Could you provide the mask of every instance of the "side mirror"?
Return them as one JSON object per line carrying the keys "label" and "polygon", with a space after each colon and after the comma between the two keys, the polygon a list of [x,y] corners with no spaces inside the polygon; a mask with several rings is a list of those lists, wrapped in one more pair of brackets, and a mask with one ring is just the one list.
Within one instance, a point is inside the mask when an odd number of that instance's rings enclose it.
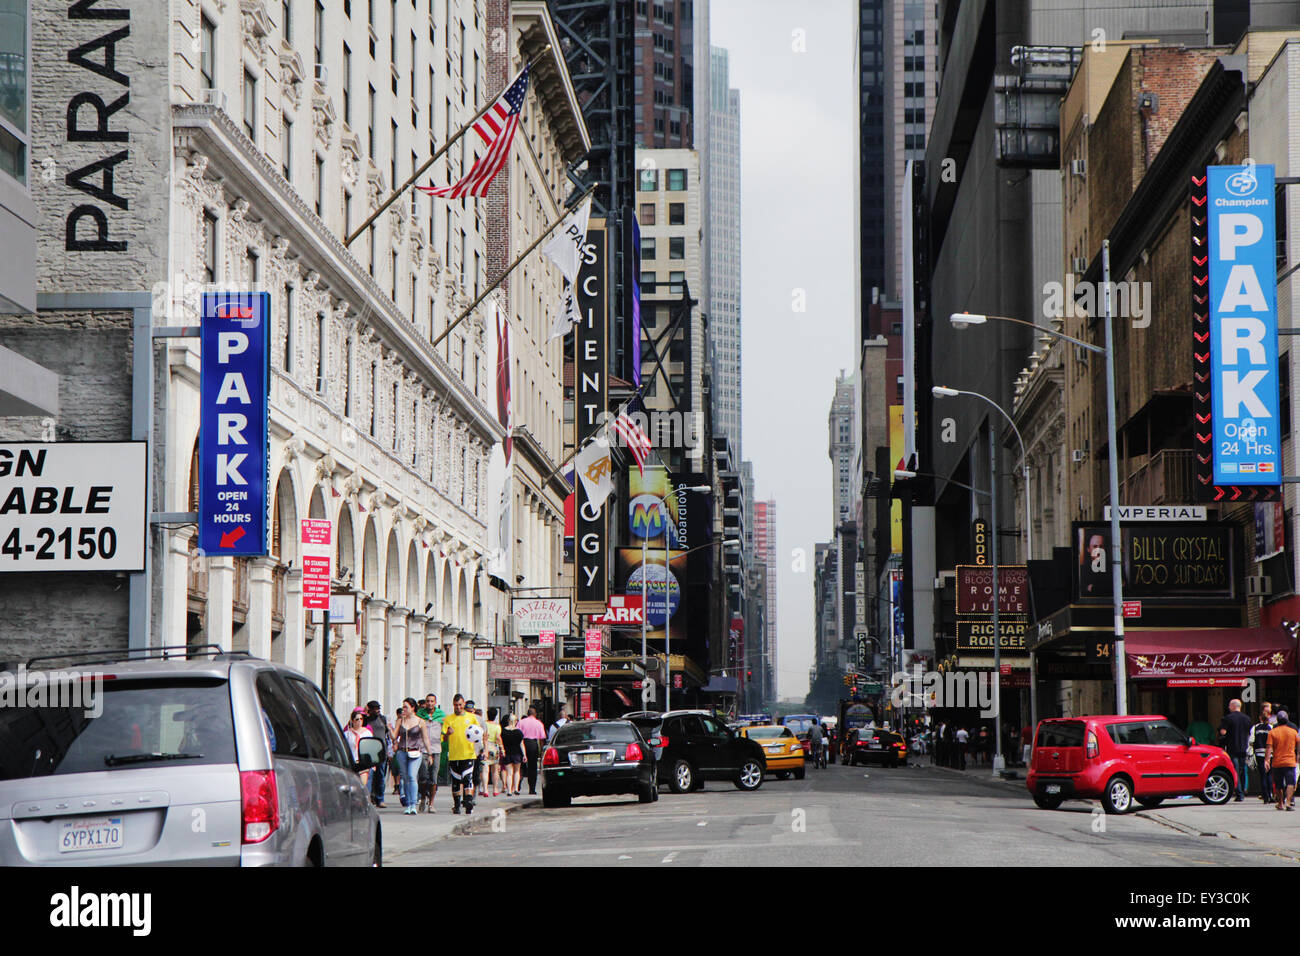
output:
{"label": "side mirror", "polygon": [[1187,740],[1185,745],[1189,747],[1198,746],[1197,740],[1193,737],[1189,736]]}
{"label": "side mirror", "polygon": [[382,739],[374,737],[367,737],[359,739],[358,746],[358,759],[354,766],[356,773],[379,765],[386,752],[386,744]]}

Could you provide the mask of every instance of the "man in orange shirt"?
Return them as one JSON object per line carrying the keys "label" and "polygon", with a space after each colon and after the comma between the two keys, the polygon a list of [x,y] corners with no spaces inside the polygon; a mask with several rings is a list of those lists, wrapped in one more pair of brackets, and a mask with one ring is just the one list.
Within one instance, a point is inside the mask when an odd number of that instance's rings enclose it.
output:
{"label": "man in orange shirt", "polygon": [[1293,811],[1296,785],[1297,747],[1298,736],[1296,731],[1289,723],[1287,715],[1284,711],[1278,713],[1276,726],[1268,735],[1266,749],[1266,769],[1270,768],[1277,800],[1277,809]]}

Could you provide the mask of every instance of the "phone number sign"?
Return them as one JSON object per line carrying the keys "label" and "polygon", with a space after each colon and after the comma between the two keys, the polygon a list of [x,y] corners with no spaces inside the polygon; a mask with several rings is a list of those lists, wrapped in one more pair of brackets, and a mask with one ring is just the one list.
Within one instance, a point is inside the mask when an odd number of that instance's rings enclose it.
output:
{"label": "phone number sign", "polygon": [[0,443],[0,572],[67,571],[143,571],[145,558],[147,442]]}

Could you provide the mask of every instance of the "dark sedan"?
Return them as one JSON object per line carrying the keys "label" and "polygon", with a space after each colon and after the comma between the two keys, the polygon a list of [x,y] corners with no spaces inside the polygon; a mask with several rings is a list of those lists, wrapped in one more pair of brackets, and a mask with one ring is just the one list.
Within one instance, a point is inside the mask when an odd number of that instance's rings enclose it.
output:
{"label": "dark sedan", "polygon": [[847,761],[852,765],[863,763],[878,762],[891,767],[901,766],[907,763],[908,754],[906,743],[900,734],[890,731],[871,728],[860,728],[852,731],[846,743],[847,751]]}
{"label": "dark sedan", "polygon": [[568,806],[574,796],[636,794],[641,803],[648,803],[658,799],[653,751],[634,724],[626,720],[571,721],[559,729],[543,752],[541,764],[543,806],[550,808]]}

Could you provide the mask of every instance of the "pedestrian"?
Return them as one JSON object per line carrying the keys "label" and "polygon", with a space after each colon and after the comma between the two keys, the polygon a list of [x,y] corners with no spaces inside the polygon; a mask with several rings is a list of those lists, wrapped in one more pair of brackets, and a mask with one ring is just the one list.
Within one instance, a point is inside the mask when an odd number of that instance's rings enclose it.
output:
{"label": "pedestrian", "polygon": [[496,797],[500,788],[499,767],[501,727],[498,719],[499,707],[489,707],[487,711],[487,721],[484,732],[484,759],[485,773],[480,785],[480,796],[487,797],[491,787],[491,796]]}
{"label": "pedestrian", "polygon": [[415,815],[418,811],[419,796],[417,775],[426,755],[431,753],[431,743],[428,738],[428,724],[417,715],[417,702],[412,698],[406,698],[391,733],[395,750],[395,762],[400,774],[402,784],[401,799],[405,814]]}
{"label": "pedestrian", "polygon": [[511,714],[508,718],[506,727],[501,732],[502,751],[501,760],[502,781],[505,795],[520,795],[521,767],[526,758],[524,750],[524,736],[518,725],[517,715]]}
{"label": "pedestrian", "polygon": [[537,708],[531,705],[524,719],[520,722],[519,727],[524,739],[524,768],[527,774],[531,795],[536,795],[536,783],[540,760],[541,745],[548,738],[542,721],[537,717]]}
{"label": "pedestrian", "polygon": [[1275,793],[1277,810],[1294,810],[1294,796],[1296,784],[1297,746],[1297,733],[1290,725],[1285,711],[1278,711],[1276,725],[1269,733],[1266,745],[1266,768],[1270,769],[1273,776],[1272,783]]}
{"label": "pedestrian", "polygon": [[814,767],[817,768],[824,766],[822,757],[823,751],[823,741],[821,725],[814,720],[809,729],[809,734],[810,754]]}
{"label": "pedestrian", "polygon": [[370,730],[372,735],[385,741],[385,753],[371,777],[371,800],[379,808],[384,809],[385,783],[388,773],[388,767],[393,755],[393,750],[388,723],[382,712],[380,703],[374,699],[366,703],[366,717],[364,724]]}
{"label": "pedestrian", "polygon": [[[354,764],[359,762],[359,742],[361,738],[373,737],[373,732],[363,723],[367,712],[364,707],[358,706],[353,709],[350,716],[349,722],[344,734],[350,748]],[[368,785],[370,770],[364,770],[359,775],[363,789]]]}
{"label": "pedestrian", "polygon": [[1247,756],[1250,750],[1252,725],[1249,719],[1241,710],[1242,703],[1240,699],[1234,699],[1229,702],[1229,708],[1218,728],[1219,745],[1228,753],[1237,775],[1236,801],[1240,802],[1244,800],[1246,788]]}
{"label": "pedestrian", "polygon": [[969,734],[964,726],[958,728],[954,735],[956,744],[957,768],[963,771],[967,769],[967,750],[969,739]]}
{"label": "pedestrian", "polygon": [[[453,813],[460,814],[463,803],[466,814],[472,814],[475,791],[474,770],[476,753],[474,736],[481,740],[481,728],[475,716],[467,710],[466,702],[462,695],[456,694],[453,699],[453,712],[444,719],[442,737],[449,760],[453,801]],[[478,731],[477,736],[471,733],[474,728]]]}
{"label": "pedestrian", "polygon": [[979,730],[978,740],[977,744],[978,764],[991,764],[992,742],[987,726],[981,726]]}
{"label": "pedestrian", "polygon": [[427,693],[424,705],[416,712],[427,724],[431,751],[422,765],[420,773],[421,806],[417,808],[423,812],[436,813],[434,800],[437,789],[442,746],[442,722],[447,714],[438,706],[436,694]]}
{"label": "pedestrian", "polygon": [[559,704],[557,708],[557,714],[556,719],[550,727],[546,738],[548,742],[553,738],[558,729],[568,722],[565,704]]}
{"label": "pedestrian", "polygon": [[[401,767],[395,756],[395,751],[391,751],[390,756],[389,769],[393,785],[393,793],[399,796],[399,801],[403,795],[402,786]],[[390,726],[390,736],[393,731],[393,726],[401,721],[403,713],[404,703],[398,707]]]}
{"label": "pedestrian", "polygon": [[1266,804],[1273,801],[1271,777],[1266,768],[1267,752],[1267,739],[1272,727],[1269,721],[1272,717],[1271,713],[1267,709],[1269,704],[1265,703],[1261,713],[1260,719],[1252,728],[1251,734],[1252,742],[1252,749],[1256,768],[1260,778],[1260,800]]}
{"label": "pedestrian", "polygon": [[944,766],[944,762],[947,756],[945,746],[944,736],[946,728],[946,721],[940,719],[934,726],[932,754],[932,763],[939,766]]}
{"label": "pedestrian", "polygon": [[1276,717],[1274,713],[1275,707],[1269,702],[1265,700],[1262,704],[1262,719],[1268,723],[1270,731],[1276,724]]}
{"label": "pedestrian", "polygon": [[1023,764],[1027,767],[1031,766],[1032,757],[1034,728],[1027,724],[1021,731],[1022,759]]}

